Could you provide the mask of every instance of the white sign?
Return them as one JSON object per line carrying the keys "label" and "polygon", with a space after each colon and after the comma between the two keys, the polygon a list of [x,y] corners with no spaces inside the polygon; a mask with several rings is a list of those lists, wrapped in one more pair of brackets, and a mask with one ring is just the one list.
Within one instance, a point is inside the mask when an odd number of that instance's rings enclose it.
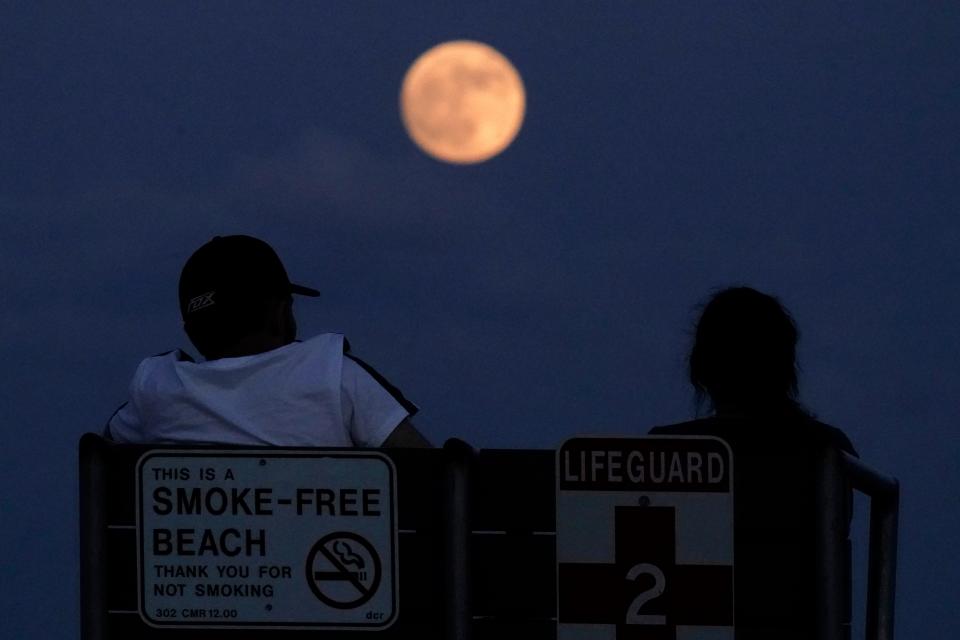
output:
{"label": "white sign", "polygon": [[652,436],[643,438],[575,438],[564,442],[557,454],[557,490],[558,640],[609,640],[646,637],[676,640],[734,640],[733,607],[734,524],[732,454],[725,442],[717,438]]}
{"label": "white sign", "polygon": [[397,614],[395,470],[390,459],[380,453],[357,451],[154,451],[146,452],[138,462],[139,611],[146,624],[163,627],[380,629],[391,625]]}

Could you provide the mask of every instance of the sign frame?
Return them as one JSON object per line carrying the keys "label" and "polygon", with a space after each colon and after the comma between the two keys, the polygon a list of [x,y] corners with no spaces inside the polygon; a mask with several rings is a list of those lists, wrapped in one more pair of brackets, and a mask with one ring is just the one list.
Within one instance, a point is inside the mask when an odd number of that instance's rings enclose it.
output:
{"label": "sign frame", "polygon": [[[252,630],[363,630],[374,631],[383,630],[394,624],[399,616],[399,589],[397,479],[396,467],[390,457],[380,451],[357,449],[219,449],[151,449],[141,455],[135,464],[135,496],[137,551],[137,611],[142,621],[151,628],[168,629]],[[382,613],[370,622],[342,621],[335,620],[313,621],[232,620],[221,618],[198,620],[194,619],[158,620],[151,617],[146,609],[145,534],[144,513],[148,503],[144,490],[144,470],[147,464],[158,459],[175,460],[258,460],[258,465],[265,466],[265,461],[308,460],[318,465],[334,461],[361,460],[383,465],[387,483],[382,488],[387,492],[378,504],[386,511],[387,541],[389,548],[374,559],[379,572],[381,564],[389,569],[389,580],[381,580],[383,573],[376,577],[378,590],[388,589],[389,613]],[[337,533],[355,535],[342,531],[343,524],[333,524],[328,529],[318,528],[316,537]],[[357,608],[367,603],[368,598],[353,607],[337,607],[341,609]],[[289,505],[291,501],[288,496],[284,503],[277,499],[277,504]],[[292,578],[301,578],[301,572],[295,570]],[[306,567],[308,581],[310,567]]]}
{"label": "sign frame", "polygon": [[[657,637],[685,639],[733,639],[735,633],[734,600],[735,559],[734,554],[734,456],[729,444],[717,436],[657,434],[633,437],[590,434],[568,438],[556,450],[557,640],[615,640],[619,630],[641,629],[648,624]],[[665,590],[683,582],[672,578],[678,568],[686,579],[701,566],[708,568],[706,580],[726,592],[719,606],[697,615],[717,622],[679,623],[672,614],[674,596],[670,594],[657,606],[646,608],[646,604],[664,595]],[[721,552],[707,551],[699,561],[697,552],[690,553],[691,538],[695,549],[700,542],[679,530],[690,529],[690,515],[681,517],[681,508],[693,512],[703,506],[721,519],[718,531]],[[667,452],[696,454],[698,442],[722,456],[724,470],[713,487],[705,456],[696,457],[697,468],[689,457],[666,466]],[[651,451],[649,461],[633,460],[634,468],[627,472],[627,451]],[[663,543],[669,540],[670,548],[666,564],[670,578],[666,578],[655,559],[668,550]],[[654,477],[653,453],[659,443],[665,457],[661,458],[659,478]],[[696,559],[681,563],[681,539],[685,540],[684,556]],[[648,548],[633,554],[640,536]],[[583,580],[593,581],[593,589],[579,587]],[[589,527],[575,527],[575,522],[589,522]],[[582,595],[585,599],[584,605],[574,604]],[[612,589],[614,593],[597,595],[605,589]],[[580,467],[569,461],[572,453]],[[683,491],[685,485],[701,490]]]}

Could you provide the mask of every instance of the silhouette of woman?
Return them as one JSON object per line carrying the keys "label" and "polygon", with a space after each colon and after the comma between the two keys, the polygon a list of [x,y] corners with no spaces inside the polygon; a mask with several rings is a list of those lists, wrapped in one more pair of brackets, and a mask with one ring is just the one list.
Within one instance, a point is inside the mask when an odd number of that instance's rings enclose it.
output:
{"label": "silhouette of woman", "polygon": [[699,412],[708,400],[711,416],[689,422],[651,429],[651,435],[710,435],[725,439],[733,453],[735,536],[735,618],[738,638],[811,638],[814,631],[816,594],[815,575],[816,520],[815,489],[818,454],[825,445],[857,455],[845,433],[815,419],[798,401],[796,350],[798,332],[793,319],[776,298],[747,287],[734,287],[717,292],[705,305],[696,326],[695,339],[689,357],[689,379],[694,388]]}
{"label": "silhouette of woman", "polygon": [[747,287],[728,288],[714,295],[704,308],[696,329],[696,338],[689,357],[689,374],[700,404],[708,396],[716,413],[754,415],[802,411],[797,401],[796,348],[798,333],[792,318],[775,298]]}

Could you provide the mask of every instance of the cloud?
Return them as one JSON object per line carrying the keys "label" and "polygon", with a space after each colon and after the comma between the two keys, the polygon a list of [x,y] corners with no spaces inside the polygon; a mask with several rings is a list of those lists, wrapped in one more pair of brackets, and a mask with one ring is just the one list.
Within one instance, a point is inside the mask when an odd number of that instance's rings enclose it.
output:
{"label": "cloud", "polygon": [[458,213],[479,196],[474,187],[465,186],[459,191],[453,193],[443,179],[444,167],[415,155],[390,156],[368,147],[357,140],[334,135],[319,128],[306,130],[292,143],[268,155],[246,155],[237,159],[233,174],[225,186],[239,199],[288,216],[315,216],[316,222],[372,230],[396,230],[418,225],[461,225],[469,221]]}

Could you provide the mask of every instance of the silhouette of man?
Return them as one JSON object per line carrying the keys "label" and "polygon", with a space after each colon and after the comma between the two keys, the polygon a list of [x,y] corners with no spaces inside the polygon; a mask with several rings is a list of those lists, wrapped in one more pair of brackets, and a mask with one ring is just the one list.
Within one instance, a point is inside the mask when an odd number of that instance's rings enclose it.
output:
{"label": "silhouette of man", "polygon": [[277,253],[265,242],[247,235],[218,236],[198,249],[186,262],[179,281],[179,301],[185,331],[205,360],[197,363],[181,350],[142,360],[130,384],[129,399],[109,420],[105,435],[119,442],[210,442],[246,445],[312,446],[430,446],[409,420],[418,409],[372,368],[352,355],[342,334],[322,334],[303,342],[296,341],[297,327],[292,308],[292,295],[318,296],[317,290],[291,283]]}
{"label": "silhouette of man", "polygon": [[[790,315],[775,298],[744,286],[717,292],[705,306],[697,324],[694,344],[689,356],[689,378],[695,390],[699,407],[707,398],[713,414],[703,419],[651,429],[651,434],[678,435],[714,435],[728,442],[733,453],[735,528],[735,620],[739,638],[813,638],[816,615],[815,552],[816,528],[815,481],[817,469],[817,452],[827,445],[857,455],[844,432],[816,420],[798,401],[796,353],[798,331]],[[848,494],[848,516],[852,509],[852,496]],[[748,629],[759,635],[747,635]]]}

